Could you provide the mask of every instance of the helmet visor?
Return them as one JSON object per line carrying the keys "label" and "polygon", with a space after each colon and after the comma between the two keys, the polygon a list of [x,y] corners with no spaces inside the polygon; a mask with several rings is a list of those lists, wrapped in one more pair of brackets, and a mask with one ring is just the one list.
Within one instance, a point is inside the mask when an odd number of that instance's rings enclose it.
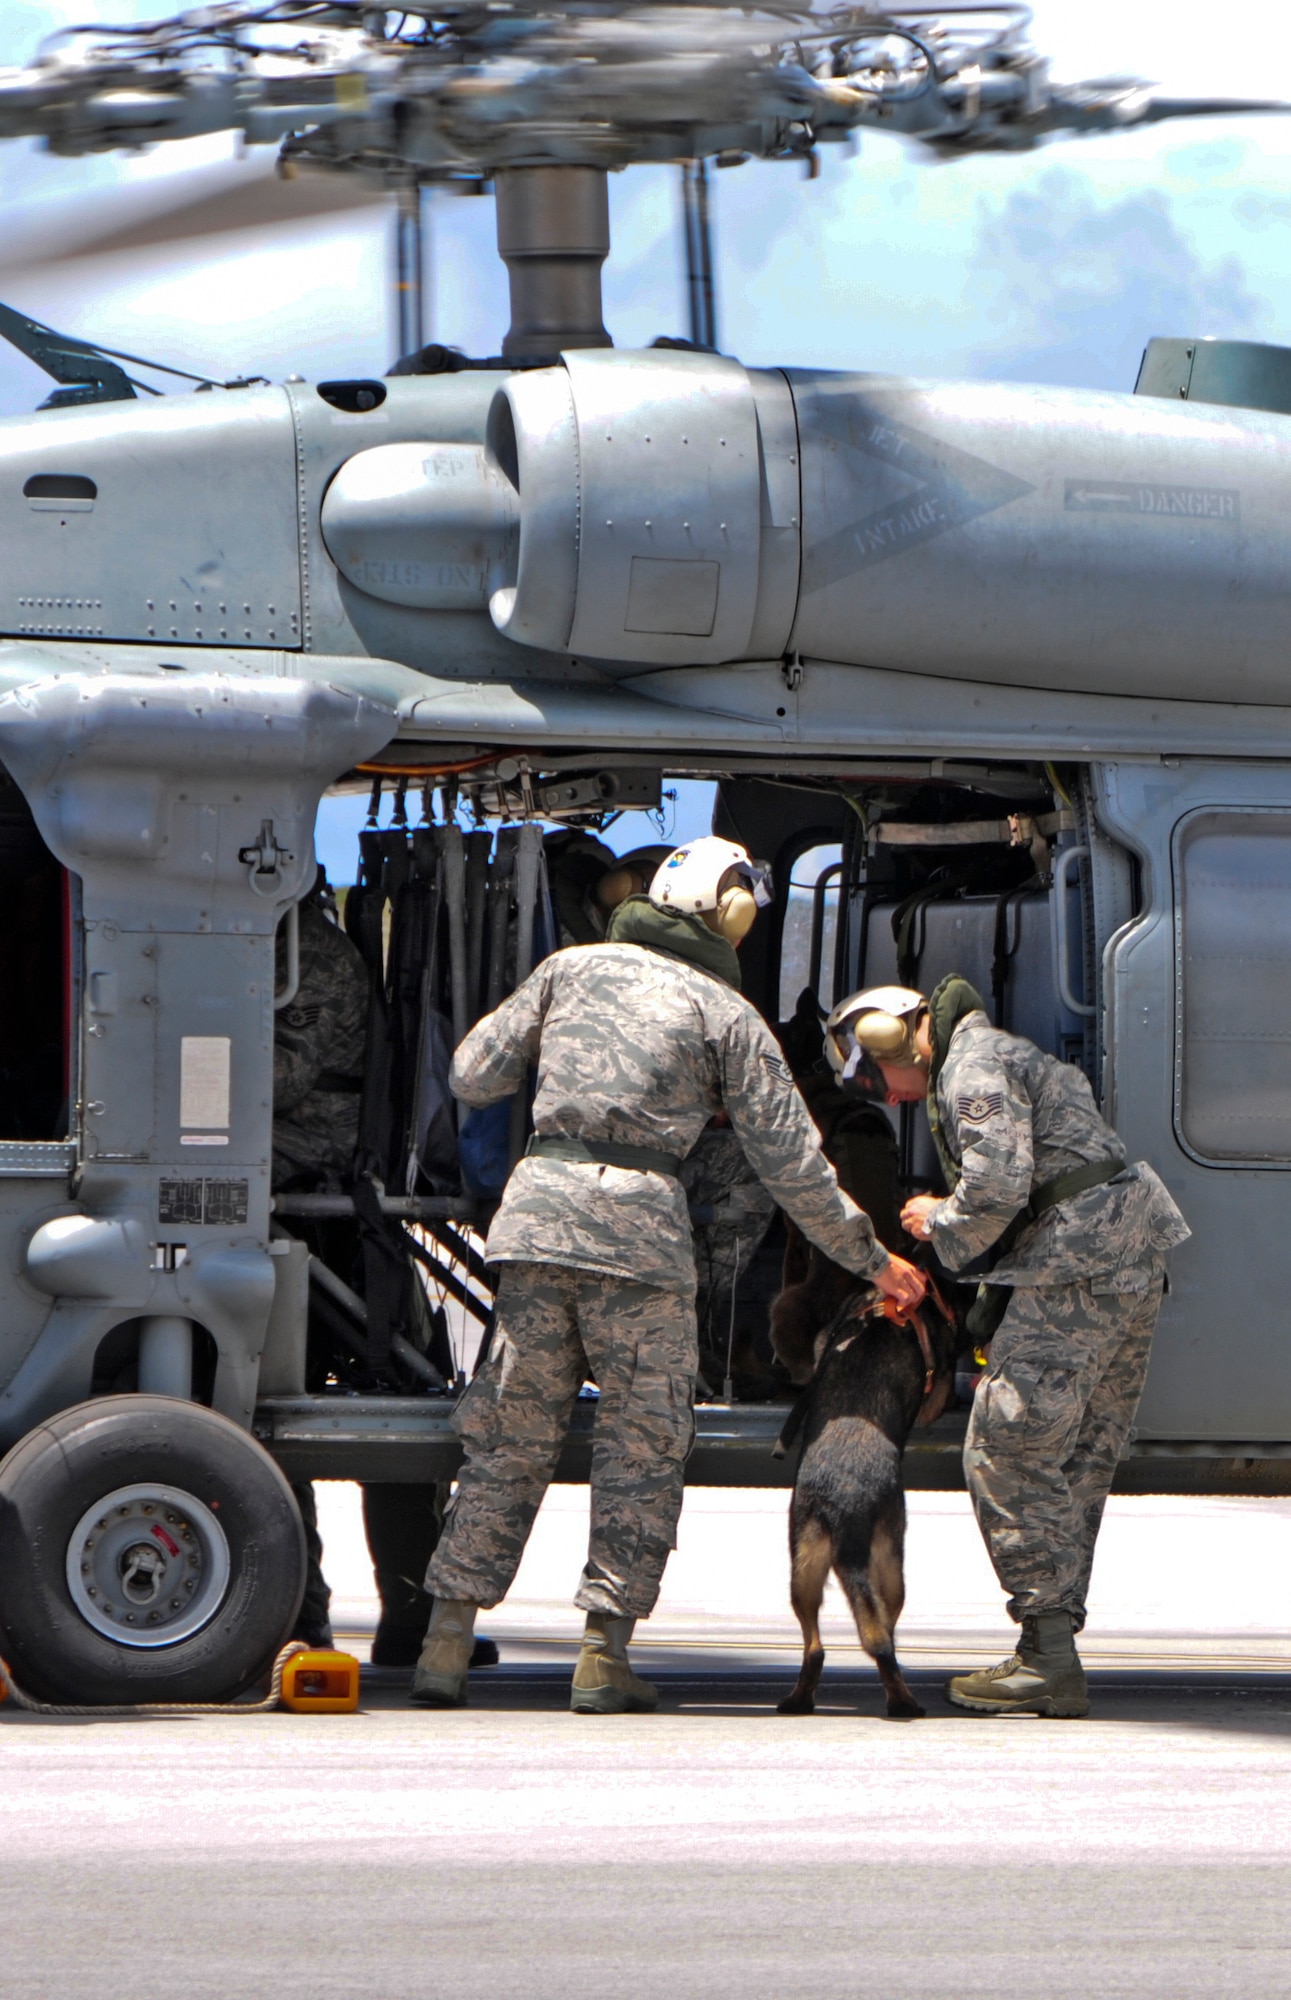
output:
{"label": "helmet visor", "polygon": [[887,1096],[887,1085],[877,1061],[871,1053],[853,1040],[852,1046],[838,1078],[839,1086],[845,1096],[870,1102],[885,1103]]}
{"label": "helmet visor", "polygon": [[756,905],[760,908],[770,907],[774,900],[774,887],[771,867],[766,861],[750,859],[746,862],[737,863],[730,872],[736,874],[753,895]]}

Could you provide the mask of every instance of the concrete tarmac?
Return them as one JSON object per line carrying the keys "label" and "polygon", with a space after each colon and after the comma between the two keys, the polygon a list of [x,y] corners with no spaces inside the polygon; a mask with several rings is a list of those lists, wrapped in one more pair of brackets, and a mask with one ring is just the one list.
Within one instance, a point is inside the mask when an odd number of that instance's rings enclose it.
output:
{"label": "concrete tarmac", "polygon": [[[1081,1723],[962,1716],[941,1699],[941,1661],[997,1656],[1007,1631],[961,1495],[913,1496],[905,1656],[929,1717],[901,1726],[884,1720],[877,1684],[834,1609],[819,1713],[787,1720],[774,1707],[793,1679],[792,1635],[784,1627],[784,1495],[691,1494],[667,1592],[640,1650],[663,1686],[664,1712],[649,1718],[573,1718],[566,1705],[585,1494],[553,1494],[511,1598],[481,1624],[502,1641],[503,1667],[474,1675],[470,1708],[442,1714],[409,1710],[400,1677],[368,1671],[358,1716],[47,1722],[1,1708],[0,1992],[9,2000],[259,2000],[546,2000],[574,1993],[654,1999],[966,2000],[966,1996],[1269,1996],[1291,1991],[1291,1616],[1291,1509],[1286,1502],[1113,1502],[1090,1614],[1096,1714]],[[372,1612],[351,1492],[324,1494],[328,1566],[357,1651]],[[689,1595],[706,1570],[715,1630]]]}

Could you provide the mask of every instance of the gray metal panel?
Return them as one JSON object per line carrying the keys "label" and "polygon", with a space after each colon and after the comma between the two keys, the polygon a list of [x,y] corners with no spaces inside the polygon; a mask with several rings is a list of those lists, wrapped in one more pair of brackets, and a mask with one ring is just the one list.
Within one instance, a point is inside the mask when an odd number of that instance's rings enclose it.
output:
{"label": "gray metal panel", "polygon": [[1147,344],[1135,389],[1136,394],[1286,413],[1291,413],[1291,349],[1262,343],[1208,339],[1154,338]]}
{"label": "gray metal panel", "polygon": [[271,1244],[275,1276],[274,1299],[266,1328],[258,1382],[258,1397],[302,1397],[305,1392],[310,1250],[304,1241],[279,1237]]}
{"label": "gray metal panel", "polygon": [[159,1016],[157,986],[157,936],[126,930],[110,917],[94,918],[85,927],[86,994],[82,1041],[83,1143],[88,1161],[145,1161],[151,1156],[157,1121],[156,1039]]}
{"label": "gray metal panel", "polygon": [[416,443],[377,445],[356,454],[339,468],[324,497],[321,522],[329,553],[347,580],[366,595],[391,603],[429,610],[487,611],[490,595],[502,583],[516,535],[517,495],[481,445]]}
{"label": "gray metal panel", "polygon": [[1291,1025],[1286,1001],[1291,988],[1291,814],[1248,809],[1193,813],[1182,819],[1174,834],[1177,1018],[1175,1081],[1176,1128],[1185,1148],[1209,1163],[1291,1166]]}
{"label": "gray metal panel", "polygon": [[59,1179],[66,1181],[76,1163],[76,1146],[74,1142],[46,1142],[0,1141],[0,1179]]}
{"label": "gray metal panel", "polygon": [[[289,1478],[423,1482],[452,1479],[461,1464],[461,1444],[452,1428],[452,1405],[441,1399],[284,1397],[262,1398],[255,1412],[254,1431]],[[1118,1466],[1113,1491],[1120,1493],[1286,1494],[1291,1491],[1291,1460],[1286,1450],[1251,1442],[1190,1440],[1176,1447],[1131,1447],[1131,1455]],[[700,1405],[696,1409],[696,1444],[686,1466],[687,1486],[789,1487],[795,1476],[795,1454],[777,1458],[772,1450],[787,1413],[785,1405]],[[959,1412],[912,1436],[902,1461],[903,1482],[908,1489],[961,1491],[964,1417]],[[593,1405],[578,1405],[554,1476],[558,1482],[585,1482],[589,1472]]]}
{"label": "gray metal panel", "polygon": [[921,384],[877,376],[821,376],[791,372],[803,451],[803,576],[793,646],[804,654],[877,666],[1027,687],[1252,703],[1285,701],[1291,691],[1285,653],[1288,485],[1291,480],[1291,417],[1136,397],[1002,385]]}
{"label": "gray metal panel", "polygon": [[[1255,806],[1291,814],[1291,766],[1184,761],[1173,769],[1111,764],[1098,773],[1098,816],[1105,830],[1138,854],[1143,878],[1144,910],[1111,941],[1106,954],[1108,1013],[1107,1074],[1109,1108],[1132,1156],[1148,1158],[1161,1174],[1193,1230],[1191,1239],[1170,1255],[1171,1289],[1163,1305],[1137,1428],[1143,1438],[1286,1439],[1291,1405],[1291,1348],[1287,1320],[1291,1283],[1291,1232],[1287,1227],[1288,1178],[1285,1166],[1203,1165],[1181,1145],[1174,1123],[1174,1078],[1177,1055],[1175,894],[1170,849],[1176,827],[1190,812]],[[1233,966],[1234,982],[1252,977],[1249,967]]]}
{"label": "gray metal panel", "polygon": [[[9,1292],[43,1285],[51,1335],[14,1357],[0,1404],[0,1443],[88,1394],[97,1344],[116,1325],[145,1311],[188,1318],[211,1331],[218,1349],[214,1406],[249,1423],[261,1343],[274,1292],[274,1268],[268,1250],[272,1093],[272,995],[275,924],[313,879],[313,823],[322,787],[390,737],[392,711],[323,682],[231,675],[98,674],[38,681],[0,698],[0,757],[24,790],[46,843],[81,878],[85,931],[83,1160],[75,1225],[10,1244]],[[35,1182],[30,1205],[48,1206],[49,1184]]]}
{"label": "gray metal panel", "polygon": [[569,671],[567,660],[508,642],[496,631],[486,612],[430,611],[386,603],[359,590],[340,576],[322,537],[320,509],[338,467],[367,449],[406,442],[483,445],[493,396],[507,376],[480,371],[438,377],[392,378],[384,383],[385,400],[374,410],[353,414],[332,408],[311,384],[287,384],[296,444],[296,512],[299,522],[304,644],[310,651],[353,658],[358,669],[367,655],[422,671],[503,680]]}
{"label": "gray metal panel", "polygon": [[[630,355],[584,352],[565,355],[577,422],[580,491],[577,599],[569,646],[573,653],[668,664],[731,660],[746,653],[757,601],[760,547],[761,482],[757,414],[748,376],[739,364],[718,356],[661,351]],[[658,566],[664,604],[634,613],[633,600]],[[707,581],[711,572],[712,602],[689,604],[685,578]]]}
{"label": "gray metal panel", "polygon": [[[553,679],[547,657],[492,635],[497,649],[505,648],[511,677],[469,679],[425,672],[389,656],[305,654],[230,649],[215,656],[200,649],[0,640],[0,692],[76,674],[87,684],[119,673],[149,676],[155,685],[173,681],[163,662],[199,677],[217,662],[221,673],[269,686],[283,677],[398,708],[400,737],[410,741],[546,746],[592,746],[600,750],[748,750],[780,745],[786,760],[822,756],[832,765],[848,758],[985,756],[994,761],[1134,757],[1157,763],[1165,753],[1272,760],[1291,758],[1291,705],[1281,708],[1029,691],[1021,701],[1015,688],[807,660],[788,675],[782,661],[754,661],[724,668],[663,669],[614,681],[592,668]],[[461,614],[421,614],[387,605],[391,617],[431,617],[461,626],[464,647],[489,623]],[[514,672],[521,659],[536,663],[532,679]]]}
{"label": "gray metal panel", "polygon": [[797,601],[800,570],[801,475],[796,413],[786,378],[780,370],[748,370],[757,411],[762,483],[758,598],[747,651],[751,657],[776,657],[787,650]]}
{"label": "gray metal panel", "polygon": [[[7,421],[0,428],[0,631],[16,635],[102,637],[220,646],[240,642],[293,648],[302,642],[291,421],[283,390],[266,388],[168,397],[155,403],[94,404]],[[32,474],[86,477],[98,489],[94,501],[61,508],[23,494]]]}
{"label": "gray metal panel", "polygon": [[[773,740],[803,755],[976,756],[1073,759],[1131,755],[1157,762],[1165,750],[1217,756],[1291,757],[1291,708],[1250,707],[1030,691],[1022,701],[1014,688],[806,660],[798,682],[779,662],[756,662],[725,668],[670,669],[589,685],[537,675],[530,681],[455,680],[429,673],[399,697],[403,736],[492,743],[614,746],[621,751],[665,746],[733,750]],[[333,661],[327,673],[362,687],[368,675],[398,674],[390,664]]]}

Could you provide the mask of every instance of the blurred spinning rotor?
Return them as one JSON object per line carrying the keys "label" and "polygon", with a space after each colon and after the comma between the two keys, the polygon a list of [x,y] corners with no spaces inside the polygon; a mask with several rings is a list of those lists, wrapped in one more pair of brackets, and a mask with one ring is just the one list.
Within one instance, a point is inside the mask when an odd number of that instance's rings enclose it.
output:
{"label": "blurred spinning rotor", "polygon": [[939,152],[1030,147],[1055,132],[1109,130],[1180,115],[1287,108],[1275,100],[1168,99],[1129,79],[1059,85],[1026,39],[1028,11],[1017,5],[841,6],[823,13],[773,0],[739,8],[698,0],[456,0],[430,11],[394,14],[356,0],[276,0],[262,7],[216,4],[152,23],[60,30],[26,68],[0,71],[0,136],[39,136],[57,153],[78,154],[234,130],[250,145],[280,144],[282,162],[359,173],[383,184],[489,180],[506,167],[559,164],[615,169],[639,162],[802,158],[867,126],[900,133]]}

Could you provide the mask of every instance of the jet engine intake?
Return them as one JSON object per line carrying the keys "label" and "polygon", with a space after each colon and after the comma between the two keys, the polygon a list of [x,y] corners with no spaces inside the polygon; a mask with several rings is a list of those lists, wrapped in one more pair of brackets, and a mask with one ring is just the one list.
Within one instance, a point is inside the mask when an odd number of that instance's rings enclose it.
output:
{"label": "jet engine intake", "polygon": [[493,592],[514,569],[519,507],[514,488],[482,446],[466,444],[391,443],[361,451],[340,466],[323,498],[321,524],[324,541],[339,570],[357,589],[389,603],[431,610],[484,610]]}
{"label": "jet engine intake", "polygon": [[783,376],[756,379],[737,363],[721,356],[674,350],[570,352],[560,368],[517,373],[498,391],[489,416],[488,452],[514,487],[519,520],[514,572],[490,598],[489,610],[499,632],[529,646],[645,665],[716,664],[782,648],[791,627],[798,580],[797,442],[792,405]]}

